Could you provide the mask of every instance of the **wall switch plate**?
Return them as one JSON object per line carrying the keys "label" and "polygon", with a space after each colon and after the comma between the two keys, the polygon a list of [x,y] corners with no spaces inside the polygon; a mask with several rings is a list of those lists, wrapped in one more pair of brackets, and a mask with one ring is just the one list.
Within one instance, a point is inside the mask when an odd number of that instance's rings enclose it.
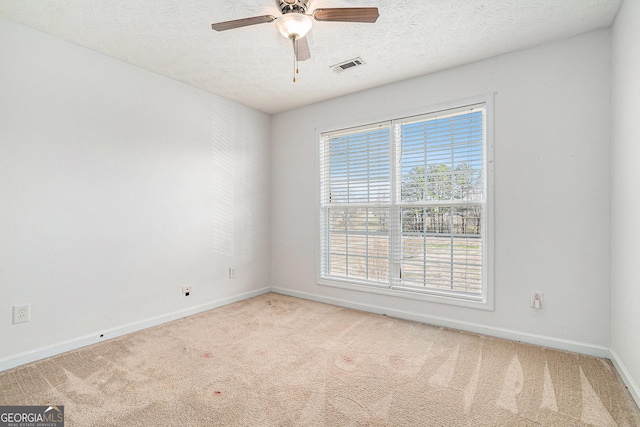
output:
{"label": "wall switch plate", "polygon": [[23,323],[30,321],[30,304],[25,304],[27,305],[13,306],[13,324]]}
{"label": "wall switch plate", "polygon": [[235,278],[236,276],[236,269],[233,267],[229,267],[229,278]]}
{"label": "wall switch plate", "polygon": [[540,292],[532,292],[531,295],[530,306],[533,308],[538,309],[542,309],[543,307],[543,301],[544,293]]}
{"label": "wall switch plate", "polygon": [[188,285],[186,286],[182,286],[182,292],[184,295],[185,296],[189,296],[192,291],[192,287]]}

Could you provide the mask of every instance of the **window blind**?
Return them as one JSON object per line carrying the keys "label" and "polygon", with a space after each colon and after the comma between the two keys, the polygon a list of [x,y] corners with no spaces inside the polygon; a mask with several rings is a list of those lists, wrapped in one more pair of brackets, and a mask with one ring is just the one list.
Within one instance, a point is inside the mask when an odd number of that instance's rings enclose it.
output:
{"label": "window blind", "polygon": [[397,121],[394,128],[400,139],[401,188],[399,204],[400,208],[400,252],[396,254],[400,264],[400,275],[391,279],[398,287],[421,288],[476,295],[482,294],[482,277],[483,255],[482,228],[484,213],[484,152],[485,138],[483,106],[477,105],[442,113]]}
{"label": "window blind", "polygon": [[346,278],[373,283],[388,283],[389,247],[389,209],[391,198],[390,145],[390,123],[354,129],[344,132],[327,133],[322,136],[322,195],[323,216],[322,232],[323,250],[322,271],[324,276]]}

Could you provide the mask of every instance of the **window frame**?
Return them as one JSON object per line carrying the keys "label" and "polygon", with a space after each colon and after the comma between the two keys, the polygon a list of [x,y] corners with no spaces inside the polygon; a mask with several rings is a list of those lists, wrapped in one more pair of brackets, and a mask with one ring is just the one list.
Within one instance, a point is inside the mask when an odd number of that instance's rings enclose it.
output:
{"label": "window frame", "polygon": [[[316,129],[316,139],[318,143],[317,160],[317,233],[316,276],[318,285],[327,286],[385,295],[488,310],[494,310],[494,226],[493,222],[494,180],[493,94],[488,94],[458,101],[439,104],[419,110],[404,112],[394,117],[387,117],[361,121],[360,123],[343,126],[327,126],[323,129]],[[480,295],[463,294],[427,288],[423,289],[394,285],[391,277],[389,283],[378,284],[352,278],[322,277],[324,236],[322,220],[324,216],[323,212],[322,175],[323,135],[329,133],[350,132],[382,125],[388,123],[391,128],[398,122],[433,116],[439,116],[448,111],[460,110],[478,104],[484,104],[484,130],[485,134],[483,166],[485,171],[485,177],[483,185],[485,214],[483,219],[482,276],[482,291]],[[391,173],[399,177],[396,164],[399,158],[395,152],[397,143],[390,141],[391,153]],[[391,209],[399,209],[406,204],[392,194]],[[391,252],[387,258],[392,259]],[[397,189],[391,189],[392,193]]]}

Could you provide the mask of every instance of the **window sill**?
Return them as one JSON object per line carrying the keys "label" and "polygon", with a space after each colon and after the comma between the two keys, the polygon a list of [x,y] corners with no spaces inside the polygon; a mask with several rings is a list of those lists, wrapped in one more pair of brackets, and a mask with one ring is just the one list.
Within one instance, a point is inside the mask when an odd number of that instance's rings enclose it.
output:
{"label": "window sill", "polygon": [[431,302],[465,307],[491,311],[494,310],[493,302],[491,298],[480,296],[476,297],[444,292],[415,290],[400,287],[396,288],[390,288],[385,285],[359,284],[347,281],[342,281],[338,279],[318,279],[318,285],[378,294],[390,296]]}

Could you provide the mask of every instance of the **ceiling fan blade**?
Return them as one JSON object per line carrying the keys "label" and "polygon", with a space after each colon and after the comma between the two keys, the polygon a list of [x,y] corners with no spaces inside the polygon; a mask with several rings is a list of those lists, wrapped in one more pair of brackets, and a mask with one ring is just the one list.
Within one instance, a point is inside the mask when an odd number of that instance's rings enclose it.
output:
{"label": "ceiling fan blade", "polygon": [[379,16],[378,8],[374,7],[363,7],[361,8],[323,8],[317,9],[313,12],[313,16],[316,20],[321,21],[350,22],[373,23],[376,21]]}
{"label": "ceiling fan blade", "polygon": [[309,60],[311,56],[307,39],[308,38],[305,37],[298,39],[294,42],[297,43],[296,56],[297,60],[300,61],[304,61]]}
{"label": "ceiling fan blade", "polygon": [[265,15],[263,16],[259,16],[234,20],[215,23],[212,24],[212,29],[219,31],[223,31],[252,25],[271,22],[277,19],[271,15]]}

